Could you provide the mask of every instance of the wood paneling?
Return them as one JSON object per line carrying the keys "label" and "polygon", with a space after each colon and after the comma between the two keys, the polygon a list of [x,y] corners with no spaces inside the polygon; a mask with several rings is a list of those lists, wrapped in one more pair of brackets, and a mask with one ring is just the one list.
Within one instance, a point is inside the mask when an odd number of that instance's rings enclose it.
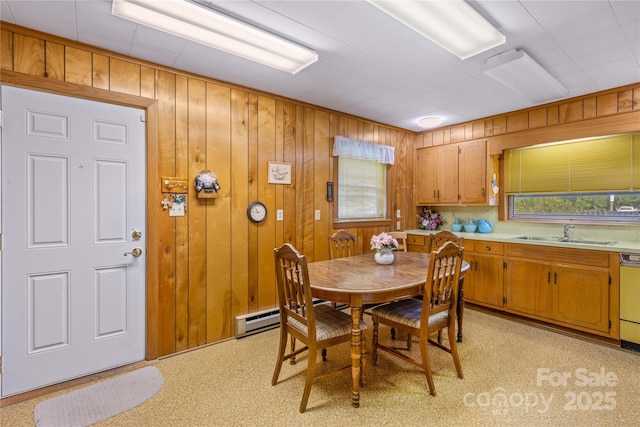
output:
{"label": "wood paneling", "polygon": [[65,49],[65,54],[64,58],[65,64],[65,81],[85,86],[91,86],[92,80],[92,66],[91,62],[92,58],[91,52],[88,51],[67,46]]}
{"label": "wood paneling", "polygon": [[[543,128],[561,124],[558,104],[538,107],[534,113],[511,113],[508,127],[506,114],[461,125],[417,134],[291,100],[185,73],[4,23],[0,36],[1,82],[107,102],[146,106],[148,119],[147,211],[147,263],[147,357],[155,358],[234,336],[234,316],[276,306],[273,270],[273,247],[290,241],[312,261],[328,258],[327,237],[333,230],[333,205],[326,201],[326,181],[334,180],[335,166],[331,152],[333,136],[340,135],[396,147],[396,164],[387,169],[394,186],[391,197],[392,225],[395,229],[395,210],[400,208],[402,228],[415,228],[415,208],[412,201],[415,148],[452,143],[462,139],[496,136],[508,137],[508,130],[534,126]],[[186,216],[171,218],[161,205],[160,176],[184,176],[192,183],[195,174],[206,167],[217,174],[221,189],[216,199],[198,199],[194,189],[189,190]],[[637,85],[623,89],[618,100],[617,90],[584,98],[583,115],[614,115],[630,109],[635,116],[640,104],[640,90]],[[267,184],[267,169],[270,159],[292,164],[292,185]],[[358,237],[358,253],[368,252],[370,235],[389,230],[389,225],[367,225],[347,228]],[[246,210],[251,200],[263,200],[269,209],[268,220],[256,226],[247,219]],[[284,211],[284,221],[275,221],[278,208]],[[321,210],[321,220],[315,221],[315,210]],[[569,125],[580,126],[579,118]]]}
{"label": "wood paneling", "polygon": [[46,77],[50,79],[64,81],[65,75],[64,45],[48,41],[45,44],[46,53],[45,68]]}
{"label": "wood paneling", "polygon": [[45,55],[44,46],[44,40],[20,34],[13,33],[13,71],[36,76],[44,76],[45,72],[45,68],[44,59]]}
{"label": "wood paneling", "polygon": [[5,30],[0,30],[0,52],[3,52],[0,56],[0,68],[8,70],[13,70],[13,33]]}

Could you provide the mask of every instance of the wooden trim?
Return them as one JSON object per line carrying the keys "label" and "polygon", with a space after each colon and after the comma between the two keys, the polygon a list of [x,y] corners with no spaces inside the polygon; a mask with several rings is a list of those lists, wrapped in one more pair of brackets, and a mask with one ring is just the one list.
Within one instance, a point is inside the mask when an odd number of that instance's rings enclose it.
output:
{"label": "wooden trim", "polygon": [[146,158],[147,180],[146,186],[147,204],[146,208],[147,228],[146,292],[146,360],[153,360],[158,358],[158,283],[157,264],[159,243],[156,231],[158,227],[157,208],[160,204],[158,187],[160,182],[158,171],[158,139],[157,130],[158,126],[157,105],[156,100],[130,95],[111,92],[107,90],[99,89],[53,80],[49,80],[34,76],[3,70],[0,74],[0,84],[20,87],[45,92],[114,104],[146,109]]}
{"label": "wooden trim", "polygon": [[[3,70],[0,74],[0,84],[4,84],[29,89],[90,100],[95,100],[108,103],[139,108],[146,108],[155,103],[154,99],[114,92],[108,90],[74,84],[56,80],[51,80],[40,77],[7,70]],[[147,128],[150,126],[147,122]]]}
{"label": "wooden trim", "polygon": [[489,142],[489,155],[494,155],[501,154],[505,149],[522,147],[545,143],[591,137],[595,137],[621,133],[637,131],[640,130],[640,111],[634,111],[634,112],[579,121],[557,126],[537,129],[529,129],[513,133],[487,138]]}

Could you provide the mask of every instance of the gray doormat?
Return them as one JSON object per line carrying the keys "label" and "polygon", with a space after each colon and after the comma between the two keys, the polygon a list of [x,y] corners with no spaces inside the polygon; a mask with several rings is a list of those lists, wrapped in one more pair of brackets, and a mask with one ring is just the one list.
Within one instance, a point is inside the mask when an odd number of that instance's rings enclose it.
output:
{"label": "gray doormat", "polygon": [[34,416],[36,427],[63,427],[88,426],[128,410],[137,406],[154,396],[161,388],[164,380],[160,372],[153,366],[148,366],[137,370],[39,403],[34,410]]}

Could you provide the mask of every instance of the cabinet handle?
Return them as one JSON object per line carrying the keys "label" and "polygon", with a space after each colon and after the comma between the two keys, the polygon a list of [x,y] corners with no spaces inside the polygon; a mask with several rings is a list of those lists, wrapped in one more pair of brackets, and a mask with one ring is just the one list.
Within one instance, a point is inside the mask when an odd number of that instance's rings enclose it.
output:
{"label": "cabinet handle", "polygon": [[552,283],[550,281],[550,276],[551,274],[549,270],[548,275],[548,284]]}
{"label": "cabinet handle", "polygon": [[557,284],[557,272],[554,272],[554,284]]}
{"label": "cabinet handle", "polygon": [[491,247],[490,246],[486,246],[485,250],[486,248],[486,251],[490,251],[491,249]]}
{"label": "cabinet handle", "polygon": [[436,198],[436,191],[435,189],[433,193],[434,193],[433,196],[435,200]]}

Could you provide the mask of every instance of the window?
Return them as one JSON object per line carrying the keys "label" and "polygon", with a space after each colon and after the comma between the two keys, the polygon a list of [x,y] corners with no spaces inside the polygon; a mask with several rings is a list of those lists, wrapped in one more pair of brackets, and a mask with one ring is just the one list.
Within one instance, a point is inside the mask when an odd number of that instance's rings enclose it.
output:
{"label": "window", "polygon": [[599,137],[506,150],[504,159],[505,191],[509,196],[509,218],[552,222],[556,221],[577,220],[584,223],[640,224],[640,132]]}
{"label": "window", "polygon": [[386,164],[375,161],[361,160],[340,156],[338,162],[338,220],[353,220],[386,219]]}
{"label": "window", "polygon": [[335,136],[333,140],[333,155],[338,157],[337,173],[338,185],[338,206],[336,214],[338,221],[372,221],[387,220],[387,166],[394,163],[394,147],[363,141],[359,141],[341,136]]}
{"label": "window", "polygon": [[521,194],[509,196],[509,219],[553,220],[563,221],[570,220],[577,220],[590,223],[609,223],[636,224],[640,223],[640,192],[626,192],[605,194],[599,193],[566,194],[526,195]]}

